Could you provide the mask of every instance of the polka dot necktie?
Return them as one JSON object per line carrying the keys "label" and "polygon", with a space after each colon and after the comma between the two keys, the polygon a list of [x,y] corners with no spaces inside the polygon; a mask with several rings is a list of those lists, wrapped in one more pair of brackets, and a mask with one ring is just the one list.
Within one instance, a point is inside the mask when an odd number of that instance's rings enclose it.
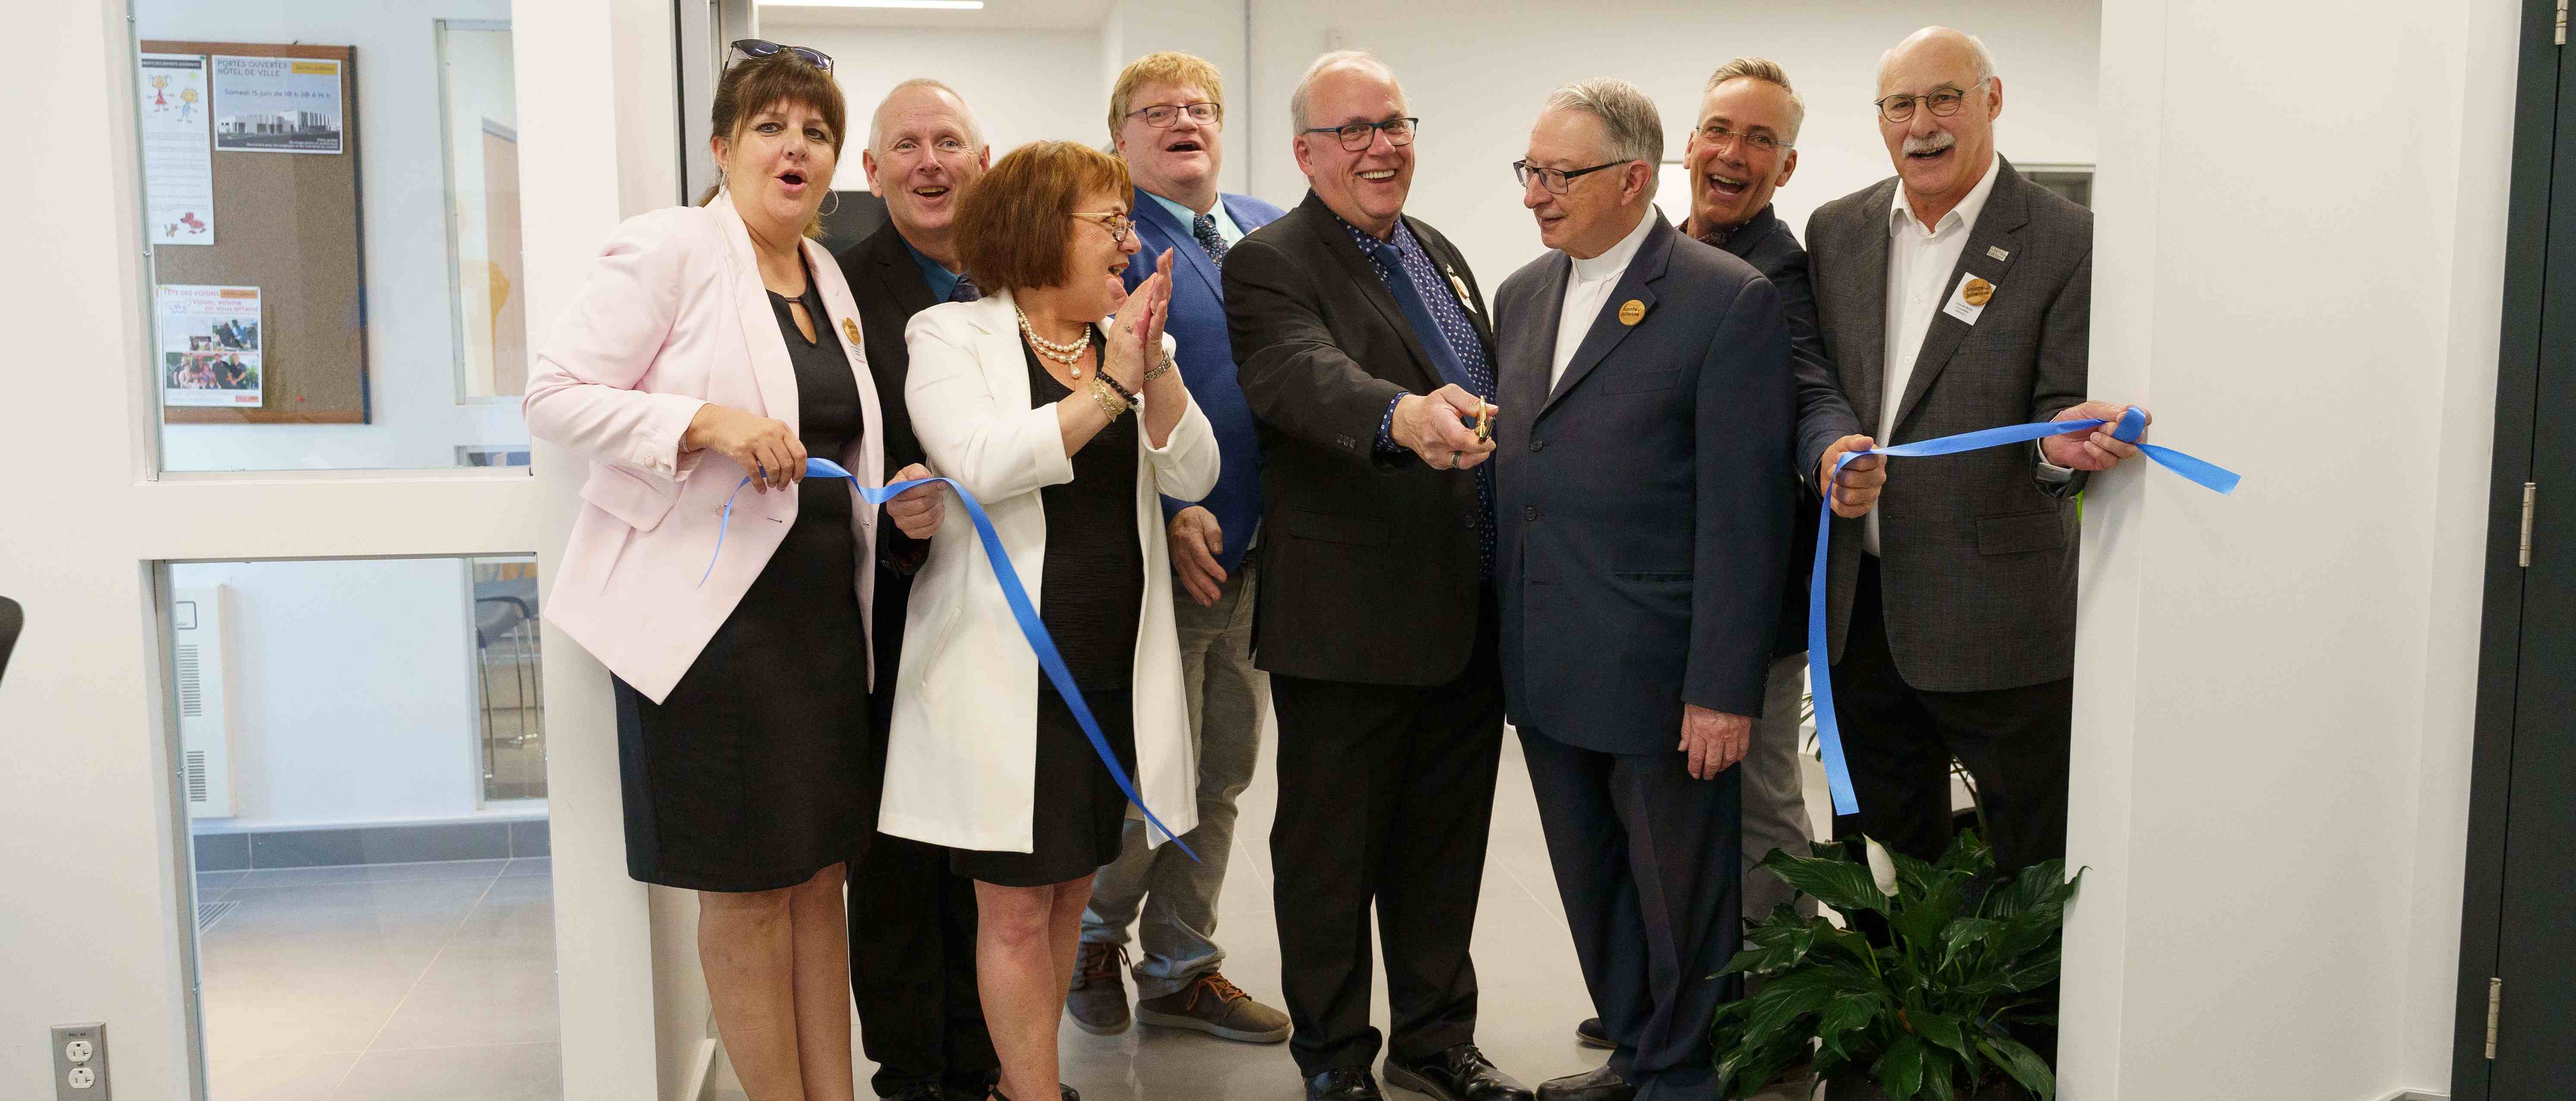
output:
{"label": "polka dot necktie", "polygon": [[1212,214],[1200,214],[1193,221],[1193,234],[1198,243],[1202,246],[1220,270],[1229,247],[1218,231]]}
{"label": "polka dot necktie", "polygon": [[980,289],[970,276],[961,275],[950,293],[948,302],[974,302],[981,299]]}

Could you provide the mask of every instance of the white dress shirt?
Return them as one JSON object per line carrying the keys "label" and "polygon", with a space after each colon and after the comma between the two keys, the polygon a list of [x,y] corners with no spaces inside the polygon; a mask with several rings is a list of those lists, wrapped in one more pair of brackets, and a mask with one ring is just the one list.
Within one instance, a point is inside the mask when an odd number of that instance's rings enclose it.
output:
{"label": "white dress shirt", "polygon": [[[1932,321],[1943,305],[1942,295],[1999,175],[1999,158],[1992,157],[1981,179],[1962,201],[1928,230],[1912,211],[1903,186],[1898,186],[1889,214],[1890,245],[1887,270],[1884,372],[1881,413],[1874,437],[1882,446],[1890,445],[1899,407]],[[1863,548],[1874,556],[1881,551],[1879,509],[1873,508],[1864,519]]]}
{"label": "white dress shirt", "polygon": [[1598,256],[1590,258],[1570,258],[1573,266],[1567,284],[1551,368],[1549,389],[1552,394],[1609,297],[1657,220],[1650,208],[1642,212],[1637,225],[1617,243]]}

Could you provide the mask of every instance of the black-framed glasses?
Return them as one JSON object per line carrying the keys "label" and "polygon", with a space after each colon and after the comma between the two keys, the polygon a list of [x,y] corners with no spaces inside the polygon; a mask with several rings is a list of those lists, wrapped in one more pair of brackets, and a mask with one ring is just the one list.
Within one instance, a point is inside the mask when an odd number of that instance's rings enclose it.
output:
{"label": "black-framed glasses", "polygon": [[1405,146],[1414,142],[1420,119],[1405,117],[1372,122],[1357,122],[1335,127],[1315,127],[1302,130],[1300,134],[1335,134],[1345,152],[1362,152],[1372,147],[1376,134],[1383,132],[1391,146]]}
{"label": "black-framed glasses", "polygon": [[1111,235],[1113,245],[1123,245],[1132,231],[1133,223],[1123,212],[1113,211],[1102,212],[1071,212],[1070,217],[1101,220],[1099,224]]}
{"label": "black-framed glasses", "polygon": [[1948,117],[1956,114],[1969,92],[1946,84],[1924,95],[1898,94],[1892,95],[1873,101],[1886,121],[1893,123],[1902,123],[1910,120],[1919,103],[1928,108],[1935,117]]}
{"label": "black-framed glasses", "polygon": [[1217,124],[1222,118],[1222,105],[1212,102],[1200,102],[1183,105],[1155,105],[1128,112],[1126,117],[1133,118],[1141,116],[1147,126],[1160,129],[1172,127],[1184,112],[1193,123],[1204,126]]}
{"label": "black-framed glasses", "polygon": [[808,47],[787,45],[760,39],[744,39],[731,42],[731,60],[728,61],[728,68],[738,60],[746,58],[770,58],[782,52],[791,53],[823,72],[830,73],[835,65],[831,56],[821,51]]}
{"label": "black-framed glasses", "polygon": [[1749,133],[1736,131],[1718,123],[1711,123],[1697,130],[1698,138],[1713,147],[1722,147],[1733,141],[1741,141],[1745,147],[1754,151],[1767,154],[1777,153],[1781,150],[1794,148],[1794,144],[1781,141],[1768,133]]}
{"label": "black-framed glasses", "polygon": [[1554,194],[1566,194],[1575,178],[1636,162],[1630,161],[1616,161],[1577,170],[1563,170],[1530,165],[1526,160],[1512,162],[1512,168],[1521,186],[1526,189],[1533,178],[1538,179],[1546,190]]}

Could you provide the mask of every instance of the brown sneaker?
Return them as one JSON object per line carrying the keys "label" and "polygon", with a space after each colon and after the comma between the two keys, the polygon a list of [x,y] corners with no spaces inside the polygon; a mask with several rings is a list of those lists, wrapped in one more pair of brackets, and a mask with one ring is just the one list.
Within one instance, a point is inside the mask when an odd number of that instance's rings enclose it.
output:
{"label": "brown sneaker", "polygon": [[1131,1023],[1128,995],[1125,985],[1126,953],[1122,945],[1083,943],[1079,947],[1075,974],[1066,1001],[1066,1010],[1079,1028],[1094,1035],[1113,1035],[1125,1032]]}
{"label": "brown sneaker", "polygon": [[1218,973],[1209,972],[1174,994],[1139,1001],[1135,1011],[1137,1019],[1149,1024],[1202,1031],[1229,1040],[1256,1043],[1280,1043],[1290,1038],[1291,1021],[1283,1011],[1259,1003]]}

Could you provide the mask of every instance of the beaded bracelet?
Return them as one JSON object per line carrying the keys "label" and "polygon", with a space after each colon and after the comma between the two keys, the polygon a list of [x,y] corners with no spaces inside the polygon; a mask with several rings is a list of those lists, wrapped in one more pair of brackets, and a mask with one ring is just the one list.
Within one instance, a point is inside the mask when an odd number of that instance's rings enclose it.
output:
{"label": "beaded bracelet", "polygon": [[1109,419],[1114,421],[1127,411],[1127,404],[1119,399],[1113,391],[1103,384],[1099,376],[1095,375],[1089,389],[1091,396]]}
{"label": "beaded bracelet", "polygon": [[1126,403],[1131,405],[1137,400],[1137,395],[1118,381],[1114,377],[1103,371],[1096,376],[1097,380],[1105,384],[1112,390]]}

